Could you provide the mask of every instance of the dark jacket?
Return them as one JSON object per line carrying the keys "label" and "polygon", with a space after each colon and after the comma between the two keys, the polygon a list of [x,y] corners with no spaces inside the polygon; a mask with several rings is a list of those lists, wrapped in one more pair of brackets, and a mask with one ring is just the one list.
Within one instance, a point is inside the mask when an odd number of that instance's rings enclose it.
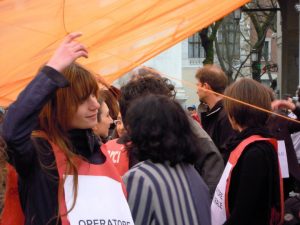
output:
{"label": "dark jacket", "polygon": [[[230,215],[228,219],[225,223],[227,225],[269,225],[271,209],[274,206],[280,207],[280,200],[278,162],[277,155],[273,147],[269,142],[263,141],[258,141],[247,146],[238,161],[232,172],[228,196],[229,209]],[[228,147],[230,151],[234,150],[237,145],[243,140],[252,135],[260,135],[263,137],[270,137],[269,133],[265,128],[259,127],[261,128],[248,128],[243,131],[232,141]]]}
{"label": "dark jacket", "polygon": [[[275,115],[271,115],[267,123],[268,128],[274,137],[278,140],[284,140],[286,146],[286,150],[289,170],[289,174],[292,178],[296,180],[296,185],[297,183],[299,187],[300,181],[300,168],[298,163],[296,154],[292,140],[290,134],[300,131],[300,123],[298,123],[279,117]],[[286,181],[285,184],[285,197],[288,197],[288,192],[292,191],[293,185],[290,185],[290,182]],[[300,118],[300,108],[298,105],[294,111],[294,112],[298,119]]]}
{"label": "dark jacket", "polygon": [[199,125],[195,120],[191,119],[190,118],[190,122],[194,132],[196,133],[199,142],[202,147],[200,150],[199,157],[195,164],[195,167],[207,185],[209,189],[211,197],[212,198],[214,194],[217,185],[222,175],[224,168],[224,162],[220,153],[210,137]]}
{"label": "dark jacket", "polygon": [[[58,212],[58,173],[53,152],[49,143],[44,138],[31,138],[31,132],[38,127],[38,116],[42,108],[45,104],[55,93],[58,88],[67,86],[68,82],[62,75],[53,69],[46,66],[41,71],[19,96],[17,100],[10,106],[3,125],[5,131],[3,135],[8,147],[9,162],[14,166],[18,174],[19,178],[18,182],[20,199],[23,211],[25,215],[25,225],[56,224]],[[68,133],[74,149],[77,154],[85,158],[92,163],[99,164],[104,161],[104,155],[100,153],[98,141],[91,130],[73,130]]]}
{"label": "dark jacket", "polygon": [[236,134],[236,133],[232,128],[227,115],[224,109],[223,103],[222,99],[216,103],[214,107],[206,112],[202,112],[201,115],[201,122],[204,129],[212,139],[215,144],[221,153],[226,164],[229,155],[228,153],[224,147],[225,146],[229,139],[233,138]]}

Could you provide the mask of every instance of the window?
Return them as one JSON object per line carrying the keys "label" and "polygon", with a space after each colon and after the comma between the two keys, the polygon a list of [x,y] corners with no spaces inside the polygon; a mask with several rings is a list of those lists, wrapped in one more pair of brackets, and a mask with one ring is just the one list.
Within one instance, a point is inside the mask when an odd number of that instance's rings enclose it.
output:
{"label": "window", "polygon": [[270,61],[271,59],[271,40],[268,40],[267,37],[264,43],[263,50],[262,49],[263,59],[266,61]]}
{"label": "window", "polygon": [[201,39],[199,33],[197,33],[192,36],[188,38],[188,58],[205,58],[205,52],[201,44]]}
{"label": "window", "polygon": [[235,59],[240,59],[240,33],[239,24],[233,19],[232,15],[225,18],[223,23],[218,30],[217,37],[221,55],[226,58],[228,58],[226,56],[232,57],[233,61]]}

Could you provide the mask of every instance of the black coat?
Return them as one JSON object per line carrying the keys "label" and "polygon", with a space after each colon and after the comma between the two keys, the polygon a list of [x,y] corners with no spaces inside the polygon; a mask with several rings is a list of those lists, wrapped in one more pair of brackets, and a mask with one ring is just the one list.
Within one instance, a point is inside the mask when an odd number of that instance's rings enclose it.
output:
{"label": "black coat", "polygon": [[[273,206],[280,207],[279,176],[277,155],[273,147],[269,142],[263,141],[257,141],[247,146],[238,161],[232,172],[230,185],[229,188],[228,199],[230,216],[225,223],[227,225],[269,225],[270,215],[271,209]],[[266,129],[262,128],[248,128],[243,131],[232,141],[228,147],[231,152],[239,143],[248,137],[254,135],[260,135],[263,137],[270,137],[270,135]]]}
{"label": "black coat", "polygon": [[[286,150],[289,170],[289,174],[291,178],[296,180],[296,185],[297,183],[299,187],[300,181],[300,168],[298,163],[296,154],[293,143],[291,138],[291,134],[300,131],[300,123],[293,122],[277,116],[275,115],[271,115],[267,123],[267,126],[273,136],[278,140],[284,140],[286,146]],[[294,185],[289,182],[285,179],[286,180],[285,184],[285,197],[288,197],[288,193],[293,190],[294,186]],[[300,118],[300,107],[298,106],[295,110],[294,112],[297,117]]]}
{"label": "black coat", "polygon": [[229,154],[226,149],[225,147],[229,140],[234,137],[237,133],[233,130],[228,118],[228,117],[224,109],[223,103],[221,99],[220,101],[217,102],[213,108],[206,112],[202,112],[201,115],[201,121],[203,128],[208,134],[212,139],[214,143],[217,147],[221,153],[223,157],[225,163],[227,162]]}

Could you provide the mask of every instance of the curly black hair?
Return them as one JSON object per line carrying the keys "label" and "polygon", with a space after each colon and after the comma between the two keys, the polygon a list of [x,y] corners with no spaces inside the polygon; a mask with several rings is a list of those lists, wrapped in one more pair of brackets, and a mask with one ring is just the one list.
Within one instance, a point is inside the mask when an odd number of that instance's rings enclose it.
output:
{"label": "curly black hair", "polygon": [[137,79],[130,80],[127,84],[121,87],[120,92],[121,90],[121,95],[119,101],[120,111],[123,119],[124,117],[125,119],[127,109],[133,100],[139,97],[144,96],[150,94],[158,94],[167,96],[170,98],[174,98],[176,93],[175,91],[175,87],[171,82],[169,79],[157,76],[150,75],[148,76],[142,76]]}
{"label": "curly black hair", "polygon": [[149,159],[155,163],[162,163],[168,161],[172,167],[173,166],[179,163],[187,163],[194,164],[198,157],[201,147],[196,136],[191,127],[190,123],[186,114],[178,102],[162,95],[154,95],[150,94],[139,98],[132,102],[127,112],[125,123],[128,131],[129,141],[126,145],[129,155],[134,157],[140,161],[147,160]]}

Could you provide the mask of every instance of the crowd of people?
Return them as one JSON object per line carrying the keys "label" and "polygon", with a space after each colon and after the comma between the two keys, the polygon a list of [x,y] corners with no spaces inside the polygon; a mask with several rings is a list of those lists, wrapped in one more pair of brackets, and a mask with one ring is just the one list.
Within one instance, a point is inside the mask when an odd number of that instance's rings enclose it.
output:
{"label": "crowd of people", "polygon": [[[300,105],[286,100],[277,100],[268,88],[251,79],[243,78],[229,85],[226,74],[216,65],[207,65],[199,69],[195,75],[198,95],[201,102],[199,115],[196,105],[189,107],[187,112],[176,100],[175,85],[153,68],[136,69],[131,79],[119,89],[112,86],[100,85],[92,72],[75,61],[79,58],[88,56],[88,49],[77,40],[81,33],[70,33],[30,83],[10,106],[5,114],[0,142],[0,166],[6,166],[6,189],[4,207],[0,220],[0,225],[61,225],[132,225],[222,225],[250,225],[287,224],[292,220],[285,217],[284,200],[288,200],[290,191],[297,191],[300,179],[299,166],[290,134],[300,131],[299,123],[280,117],[270,112],[282,113],[283,109],[294,113],[295,117],[300,118]],[[278,153],[282,150],[277,141],[283,141],[286,150],[289,178],[284,179]]]}

